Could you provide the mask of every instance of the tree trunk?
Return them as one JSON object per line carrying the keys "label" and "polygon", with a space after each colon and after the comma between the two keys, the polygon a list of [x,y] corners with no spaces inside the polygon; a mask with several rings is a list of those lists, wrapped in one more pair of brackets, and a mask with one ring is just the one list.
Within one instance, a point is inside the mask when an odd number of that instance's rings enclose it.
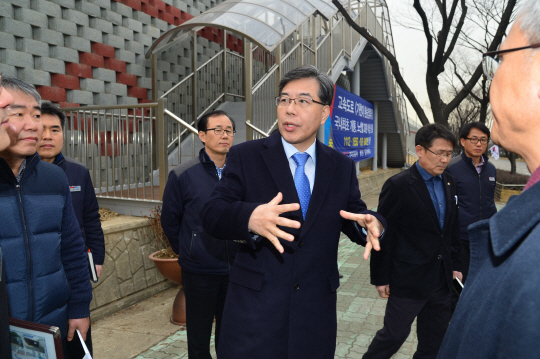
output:
{"label": "tree trunk", "polygon": [[516,159],[517,155],[514,153],[508,152],[508,158],[511,164],[511,168],[510,172],[512,175],[516,174]]}

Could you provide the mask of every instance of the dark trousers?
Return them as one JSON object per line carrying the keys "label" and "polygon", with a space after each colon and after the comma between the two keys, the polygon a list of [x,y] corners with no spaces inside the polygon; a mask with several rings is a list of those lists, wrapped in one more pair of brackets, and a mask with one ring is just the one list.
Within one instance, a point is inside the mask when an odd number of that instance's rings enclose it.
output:
{"label": "dark trousers", "polygon": [[[417,326],[418,346],[413,358],[418,359],[436,358],[449,324],[451,303],[449,290],[442,265],[441,266],[438,284],[429,298],[422,300],[398,297],[390,295],[386,308],[383,328],[377,332],[367,351],[363,357],[365,359],[378,359],[389,358],[398,351],[409,335],[413,321],[417,317]],[[392,293],[392,287],[389,292]]]}
{"label": "dark trousers", "polygon": [[215,346],[217,351],[221,323],[225,300],[228,287],[229,279],[228,275],[222,275],[202,274],[190,272],[182,268],[182,276],[183,284],[186,300],[186,324],[188,344],[188,355],[189,359],[211,359],[210,350],[210,340],[214,318],[216,319],[215,338]]}
{"label": "dark trousers", "polygon": [[[85,354],[83,349],[79,337],[76,331],[72,340],[73,341],[67,341],[67,339],[63,339],[63,349],[64,359],[79,359],[83,358]],[[85,343],[91,355],[93,356],[93,352],[91,334],[91,327],[89,327],[86,337]]]}

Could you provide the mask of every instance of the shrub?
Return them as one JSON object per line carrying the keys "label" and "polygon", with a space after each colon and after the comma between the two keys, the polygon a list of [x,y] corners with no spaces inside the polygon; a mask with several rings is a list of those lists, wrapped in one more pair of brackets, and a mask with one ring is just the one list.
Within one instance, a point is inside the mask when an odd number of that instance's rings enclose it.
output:
{"label": "shrub", "polygon": [[522,185],[526,184],[530,176],[526,175],[518,174],[511,175],[509,171],[501,170],[502,169],[497,169],[497,182],[503,184],[515,184]]}

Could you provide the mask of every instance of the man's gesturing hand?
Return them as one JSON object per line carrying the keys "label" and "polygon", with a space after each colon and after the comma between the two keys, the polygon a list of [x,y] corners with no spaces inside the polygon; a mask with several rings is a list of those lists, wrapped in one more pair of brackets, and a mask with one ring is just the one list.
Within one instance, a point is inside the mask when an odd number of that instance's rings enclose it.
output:
{"label": "man's gesturing hand", "polygon": [[300,209],[300,205],[298,203],[278,205],[284,199],[280,191],[269,203],[257,206],[251,215],[248,224],[248,229],[252,232],[267,238],[276,248],[281,253],[285,252],[279,241],[278,237],[291,242],[294,240],[294,236],[285,232],[277,227],[279,225],[285,227],[296,228],[300,228],[300,222],[278,216],[282,213],[294,211]]}
{"label": "man's gesturing hand", "polygon": [[356,221],[360,227],[366,228],[367,232],[367,243],[365,247],[364,258],[366,261],[368,258],[372,248],[379,252],[380,249],[379,238],[384,228],[380,221],[375,217],[369,214],[356,214],[341,210],[340,213],[341,216],[346,219]]}

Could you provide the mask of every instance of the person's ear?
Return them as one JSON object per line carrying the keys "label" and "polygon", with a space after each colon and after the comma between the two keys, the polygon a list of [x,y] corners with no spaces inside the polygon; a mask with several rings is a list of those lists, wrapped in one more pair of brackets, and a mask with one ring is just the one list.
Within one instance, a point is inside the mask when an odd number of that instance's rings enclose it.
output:
{"label": "person's ear", "polygon": [[325,105],[322,112],[322,116],[320,125],[323,125],[329,117],[330,115],[330,106],[326,105]]}
{"label": "person's ear", "polygon": [[419,145],[418,144],[415,148],[416,152],[419,157],[424,155],[425,150],[423,146]]}
{"label": "person's ear", "polygon": [[204,131],[199,131],[198,135],[200,140],[204,143],[205,143],[206,132]]}

